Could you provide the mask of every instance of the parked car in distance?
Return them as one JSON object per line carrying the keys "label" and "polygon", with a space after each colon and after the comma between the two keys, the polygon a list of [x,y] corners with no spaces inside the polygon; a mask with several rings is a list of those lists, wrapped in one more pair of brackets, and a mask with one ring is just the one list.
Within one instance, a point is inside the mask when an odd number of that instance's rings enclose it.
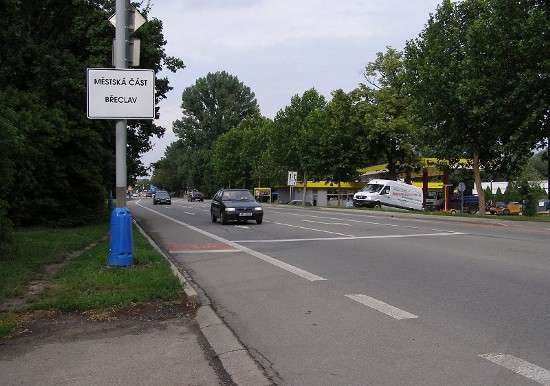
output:
{"label": "parked car in distance", "polygon": [[490,212],[493,214],[500,215],[518,215],[522,213],[522,206],[520,203],[516,202],[511,202],[507,203],[501,202],[497,202],[495,206],[490,208]]}
{"label": "parked car in distance", "polygon": [[198,201],[204,201],[204,196],[201,192],[197,191],[192,191],[192,192],[188,194],[188,200],[189,202]]}
{"label": "parked car in distance", "polygon": [[498,207],[504,208],[503,207],[507,204],[504,202],[494,202],[494,203],[490,205],[488,211],[492,214],[496,214],[497,208]]}
{"label": "parked car in distance", "polygon": [[153,200],[153,204],[155,205],[160,204],[171,205],[171,198],[168,192],[164,191],[157,191],[154,196]]}
{"label": "parked car in distance", "polygon": [[544,199],[542,199],[538,201],[537,209],[537,213],[542,214],[542,213],[546,213],[550,214],[550,200]]}
{"label": "parked car in distance", "polygon": [[213,224],[219,219],[222,224],[226,224],[230,221],[246,222],[248,220],[255,220],[257,224],[261,224],[263,219],[263,210],[261,206],[247,189],[221,189],[214,196],[211,203],[211,220]]}
{"label": "parked car in distance", "polygon": [[[287,205],[300,206],[302,206],[303,202],[302,200],[292,200],[288,202]],[[306,201],[305,204],[305,206],[312,206],[314,205],[310,202]]]}

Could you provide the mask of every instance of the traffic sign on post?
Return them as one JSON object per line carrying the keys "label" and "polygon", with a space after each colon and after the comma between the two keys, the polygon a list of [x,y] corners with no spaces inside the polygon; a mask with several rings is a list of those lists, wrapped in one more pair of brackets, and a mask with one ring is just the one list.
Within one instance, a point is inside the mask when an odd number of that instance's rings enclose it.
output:
{"label": "traffic sign on post", "polygon": [[290,186],[296,186],[297,176],[297,172],[295,171],[289,171],[288,174],[287,185]]}
{"label": "traffic sign on post", "polygon": [[[145,17],[133,6],[131,4],[127,6],[129,15],[127,28],[134,32],[140,28],[146,21]],[[109,22],[116,28],[116,13],[109,18]]]}
{"label": "traffic sign on post", "polygon": [[87,68],[87,116],[91,119],[155,119],[155,78],[153,70],[145,69],[121,69]]}

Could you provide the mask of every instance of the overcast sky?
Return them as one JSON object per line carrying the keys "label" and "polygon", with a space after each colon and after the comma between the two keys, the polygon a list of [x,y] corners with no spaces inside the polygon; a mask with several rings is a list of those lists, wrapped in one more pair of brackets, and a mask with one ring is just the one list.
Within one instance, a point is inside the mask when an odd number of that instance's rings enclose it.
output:
{"label": "overcast sky", "polygon": [[170,83],[174,88],[160,105],[160,118],[157,122],[167,129],[163,138],[153,138],[154,149],[141,157],[146,166],[162,157],[167,145],[176,140],[171,123],[181,116],[181,95],[184,89],[209,72],[224,70],[236,76],[255,93],[262,113],[269,117],[288,104],[291,97],[313,87],[329,98],[331,91],[340,88],[349,91],[362,81],[361,72],[365,65],[387,46],[402,49],[406,41],[418,35],[431,12],[435,10],[439,0],[209,0],[153,0],[151,16],[162,20],[167,54],[183,59],[187,67],[175,74],[169,73]]}

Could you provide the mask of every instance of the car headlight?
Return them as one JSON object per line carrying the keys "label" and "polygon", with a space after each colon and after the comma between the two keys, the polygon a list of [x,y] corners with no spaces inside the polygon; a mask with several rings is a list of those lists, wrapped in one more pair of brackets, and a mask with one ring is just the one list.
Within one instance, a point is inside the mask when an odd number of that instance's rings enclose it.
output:
{"label": "car headlight", "polygon": [[255,207],[254,210],[257,211],[262,211],[262,207]]}
{"label": "car headlight", "polygon": [[236,209],[234,208],[226,208],[225,211],[228,212],[235,212]]}

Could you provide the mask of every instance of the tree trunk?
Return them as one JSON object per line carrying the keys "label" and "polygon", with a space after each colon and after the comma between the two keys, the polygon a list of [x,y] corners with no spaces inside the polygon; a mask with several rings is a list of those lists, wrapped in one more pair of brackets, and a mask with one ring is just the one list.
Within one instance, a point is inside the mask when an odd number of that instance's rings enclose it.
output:
{"label": "tree trunk", "polygon": [[480,172],[479,158],[479,154],[477,150],[475,150],[473,156],[473,169],[476,189],[478,194],[479,202],[479,215],[485,215],[485,200],[484,193],[482,188]]}
{"label": "tree trunk", "polygon": [[428,193],[429,181],[428,167],[426,165],[422,170],[422,181],[423,201],[423,208],[426,209],[426,201]]}
{"label": "tree trunk", "polygon": [[302,191],[302,205],[304,208],[306,204],[306,200],[307,182],[307,174],[308,173],[304,172],[303,193]]}
{"label": "tree trunk", "polygon": [[387,153],[387,167],[389,175],[389,179],[394,180],[398,179],[397,178],[396,167],[395,162],[393,156],[393,145],[391,139],[390,141],[390,147],[388,152]]}

